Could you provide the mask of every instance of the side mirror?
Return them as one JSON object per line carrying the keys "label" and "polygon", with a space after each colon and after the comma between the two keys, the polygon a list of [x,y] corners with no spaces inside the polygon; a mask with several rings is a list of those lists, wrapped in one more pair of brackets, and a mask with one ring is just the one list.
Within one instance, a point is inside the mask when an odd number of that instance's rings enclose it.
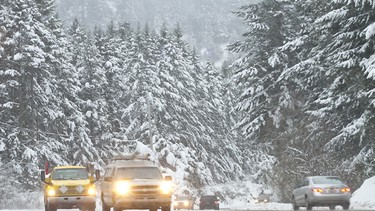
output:
{"label": "side mirror", "polygon": [[164,180],[165,179],[167,181],[172,181],[172,176],[165,176]]}
{"label": "side mirror", "polygon": [[95,172],[95,175],[97,182],[100,178],[100,170],[97,169]]}
{"label": "side mirror", "polygon": [[112,182],[113,180],[113,178],[111,177],[105,177],[104,180],[106,182]]}
{"label": "side mirror", "polygon": [[41,171],[41,179],[43,183],[51,185],[51,180],[49,177],[47,182],[46,178],[45,171]]}
{"label": "side mirror", "polygon": [[41,179],[44,183],[45,181],[45,171],[41,171]]}

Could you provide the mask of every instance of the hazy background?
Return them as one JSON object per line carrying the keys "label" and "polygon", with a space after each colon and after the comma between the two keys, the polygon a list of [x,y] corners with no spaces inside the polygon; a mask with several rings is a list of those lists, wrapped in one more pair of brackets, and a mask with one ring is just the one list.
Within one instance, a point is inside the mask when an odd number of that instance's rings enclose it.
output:
{"label": "hazy background", "polygon": [[57,0],[57,7],[59,15],[65,22],[68,26],[75,17],[84,24],[90,27],[97,25],[104,27],[111,21],[118,22],[128,21],[133,27],[144,26],[146,22],[150,27],[158,30],[164,22],[169,26],[174,26],[179,23],[184,33],[184,37],[192,46],[197,48],[201,55],[203,60],[208,58],[213,60],[218,63],[223,62],[228,56],[225,50],[227,44],[238,39],[244,31],[245,26],[240,19],[230,12],[239,8],[239,7],[257,1],[253,0],[79,0]]}

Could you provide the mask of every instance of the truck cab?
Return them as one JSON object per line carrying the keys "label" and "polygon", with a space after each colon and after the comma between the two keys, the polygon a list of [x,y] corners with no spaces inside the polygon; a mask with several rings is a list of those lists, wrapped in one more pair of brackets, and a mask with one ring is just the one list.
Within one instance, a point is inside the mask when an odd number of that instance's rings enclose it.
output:
{"label": "truck cab", "polygon": [[60,166],[52,169],[51,173],[46,175],[46,171],[41,171],[41,179],[43,183],[45,211],[55,211],[58,209],[75,209],[77,208],[81,210],[91,211],[95,211],[96,203],[96,188],[94,183],[99,179],[100,175],[99,171],[97,170],[94,177],[93,175],[89,175],[87,168],[82,166]]}

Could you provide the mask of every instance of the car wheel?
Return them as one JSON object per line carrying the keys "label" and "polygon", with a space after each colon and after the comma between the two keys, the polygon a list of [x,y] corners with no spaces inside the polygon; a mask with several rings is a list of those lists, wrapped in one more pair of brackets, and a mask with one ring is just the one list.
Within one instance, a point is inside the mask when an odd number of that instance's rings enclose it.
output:
{"label": "car wheel", "polygon": [[164,208],[163,206],[161,210],[164,211],[171,211],[171,207],[169,206],[165,206]]}
{"label": "car wheel", "polygon": [[200,210],[204,210],[204,207],[202,206],[199,207]]}
{"label": "car wheel", "polygon": [[312,205],[309,204],[308,199],[306,196],[305,200],[305,204],[306,210],[312,210]]}
{"label": "car wheel", "polygon": [[292,200],[293,210],[299,210],[299,208],[296,203],[294,196]]}
{"label": "car wheel", "polygon": [[330,206],[329,207],[330,210],[335,210],[335,205],[332,205]]}
{"label": "car wheel", "polygon": [[47,203],[45,207],[46,211],[56,211],[57,210],[56,206],[52,205],[49,203]]}
{"label": "car wheel", "polygon": [[101,203],[102,201],[102,211],[110,211],[110,206],[109,206],[104,202],[103,197]]}
{"label": "car wheel", "polygon": [[122,211],[122,208],[118,207],[119,206],[114,206],[113,209],[113,211]]}
{"label": "car wheel", "polygon": [[342,205],[342,206],[344,210],[348,210],[350,206],[350,204],[349,203]]}

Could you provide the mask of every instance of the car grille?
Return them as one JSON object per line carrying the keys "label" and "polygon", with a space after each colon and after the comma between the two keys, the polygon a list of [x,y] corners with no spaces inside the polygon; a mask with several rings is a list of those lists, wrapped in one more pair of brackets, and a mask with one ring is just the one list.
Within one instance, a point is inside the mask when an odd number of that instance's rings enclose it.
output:
{"label": "car grille", "polygon": [[[84,187],[82,186],[78,187],[80,186],[61,186],[58,190],[60,191],[56,192],[59,194],[57,195],[84,195],[85,191]],[[77,191],[80,190],[81,190],[81,192]]]}
{"label": "car grille", "polygon": [[131,190],[133,195],[157,195],[158,193],[158,188],[160,188],[156,185],[151,185],[147,186],[132,186],[132,188]]}

